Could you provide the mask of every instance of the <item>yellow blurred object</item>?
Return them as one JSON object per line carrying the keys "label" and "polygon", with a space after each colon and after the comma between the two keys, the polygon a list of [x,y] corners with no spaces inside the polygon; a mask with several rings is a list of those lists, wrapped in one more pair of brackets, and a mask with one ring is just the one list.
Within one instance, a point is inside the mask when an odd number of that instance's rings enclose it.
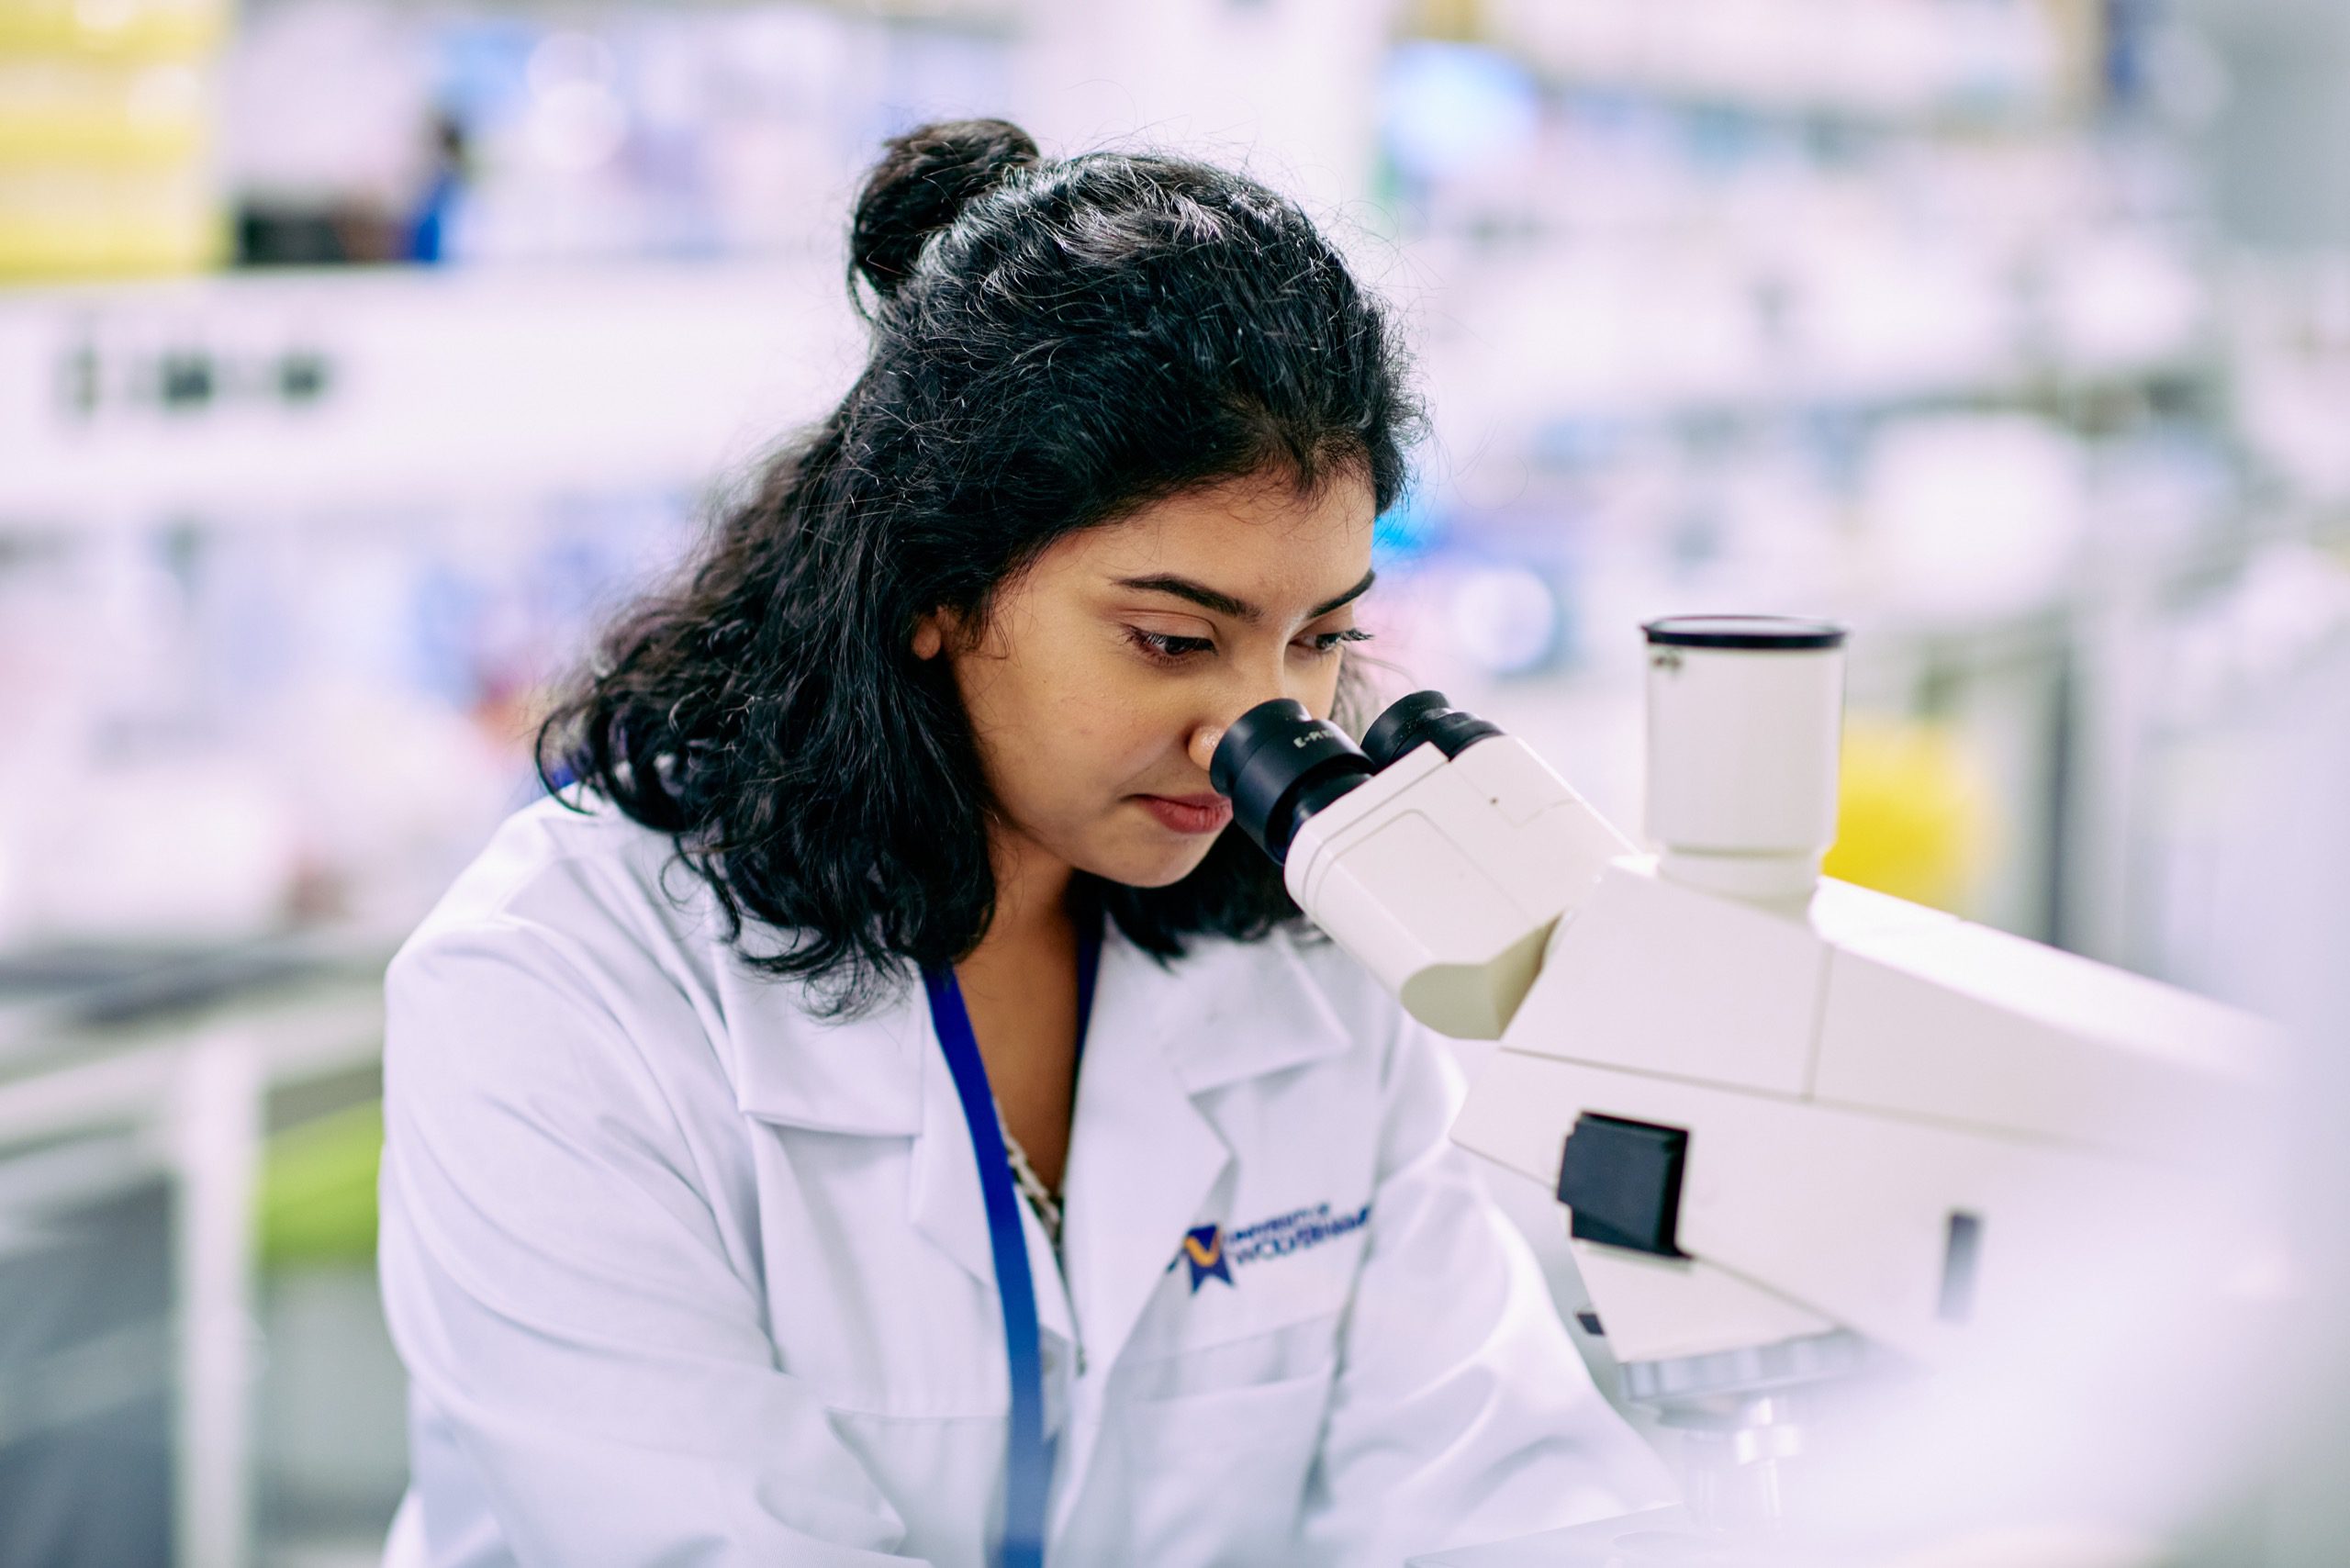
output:
{"label": "yellow blurred object", "polygon": [[0,55],[98,56],[119,60],[196,60],[208,56],[225,38],[230,13],[229,0],[0,0]]}
{"label": "yellow blurred object", "polygon": [[2106,0],[2039,0],[2059,45],[2065,101],[2076,112],[2091,112],[2103,99],[2108,91],[2105,66],[2109,52],[2110,26]]}
{"label": "yellow blurred object", "polygon": [[39,178],[0,176],[0,284],[72,278],[110,278],[179,274],[209,268],[221,263],[228,250],[229,230],[209,183],[199,174],[167,169],[160,173],[76,171],[69,175],[44,172]]}
{"label": "yellow blurred object", "polygon": [[1827,875],[1913,902],[1963,914],[1972,896],[1975,873],[1988,857],[1995,830],[1986,790],[1964,750],[1944,729],[1929,723],[1854,717],[1848,722],[1844,738],[1838,836],[1822,868]]}
{"label": "yellow blurred object", "polygon": [[1484,38],[1487,30],[1480,0],[1419,0],[1410,14],[1409,34],[1414,37],[1468,42]]}
{"label": "yellow blurred object", "polygon": [[33,165],[190,166],[207,151],[210,104],[204,75],[187,63],[129,67],[62,61],[0,60],[0,170]]}
{"label": "yellow blurred object", "polygon": [[228,254],[228,228],[210,168],[213,54],[226,37],[230,0],[0,0],[0,283],[185,273],[215,266]]}

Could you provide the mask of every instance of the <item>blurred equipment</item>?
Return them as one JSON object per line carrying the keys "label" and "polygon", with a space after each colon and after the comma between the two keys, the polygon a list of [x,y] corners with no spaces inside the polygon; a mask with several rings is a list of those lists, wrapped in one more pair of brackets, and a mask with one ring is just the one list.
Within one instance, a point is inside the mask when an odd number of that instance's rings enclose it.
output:
{"label": "blurred equipment", "polygon": [[[1935,1499],[1973,1486],[1926,1451],[1894,1453],[1863,1435],[1905,1431],[1894,1398],[1964,1399],[2063,1338],[2072,1305],[2195,1236],[2225,1236],[2239,1258],[2261,1257],[2260,1237],[2210,1176],[2246,1148],[2272,1052],[2266,1025],[2213,1002],[1818,874],[1835,829],[1844,632],[1827,623],[1763,617],[1683,617],[1649,624],[1648,825],[1661,853],[1641,857],[1526,745],[1428,691],[1403,700],[1371,728],[1361,749],[1290,703],[1253,709],[1220,745],[1213,777],[1307,913],[1432,1028],[1503,1043],[1453,1129],[1465,1147],[1552,1186],[1571,1213],[1573,1251],[1631,1397],[1684,1434],[1688,1507],[1426,1560],[1428,1568],[1645,1561],[1878,1562],[1963,1535],[1978,1562],[2152,1561],[2100,1499],[1996,1548],[1983,1532],[2019,1523],[1996,1512],[1920,1518],[1886,1504],[1908,1485]],[[2222,1283],[2172,1276],[2170,1293],[2200,1301]],[[2045,1403],[2061,1427],[2065,1396],[2051,1383]]]}

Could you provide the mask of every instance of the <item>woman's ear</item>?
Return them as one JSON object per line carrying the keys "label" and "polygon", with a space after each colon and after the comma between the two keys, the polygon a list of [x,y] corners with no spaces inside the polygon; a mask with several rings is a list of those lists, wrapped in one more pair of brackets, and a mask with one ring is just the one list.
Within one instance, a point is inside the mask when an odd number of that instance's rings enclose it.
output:
{"label": "woman's ear", "polygon": [[917,658],[926,661],[935,657],[943,650],[946,642],[945,611],[938,610],[917,620],[911,643],[912,650]]}

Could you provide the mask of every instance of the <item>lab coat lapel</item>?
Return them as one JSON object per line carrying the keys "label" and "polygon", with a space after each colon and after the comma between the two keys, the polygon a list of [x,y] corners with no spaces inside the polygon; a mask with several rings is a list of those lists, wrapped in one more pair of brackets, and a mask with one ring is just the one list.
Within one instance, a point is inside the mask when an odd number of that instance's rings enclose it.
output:
{"label": "lab coat lapel", "polygon": [[1064,1241],[1088,1363],[1105,1370],[1115,1361],[1181,1243],[1232,1159],[1232,1152],[1194,1102],[1169,1048],[1170,1033],[1187,1034],[1197,1019],[1195,975],[1178,976],[1113,930],[1105,936],[1080,1081],[1067,1181]]}
{"label": "lab coat lapel", "polygon": [[[911,1152],[909,1216],[913,1228],[994,1293],[996,1274],[979,1168],[960,1100],[925,1007],[919,1009],[922,1047],[920,1126]],[[1072,1345],[1076,1339],[1068,1294],[1047,1238],[1028,1203],[1019,1201],[1040,1330]]]}
{"label": "lab coat lapel", "polygon": [[[1214,1120],[1220,1094],[1251,1080],[1339,1054],[1351,1041],[1283,933],[1256,945],[1208,941],[1173,966],[1160,964],[1113,930],[1106,936],[1078,1095],[1068,1177],[1064,1244],[1085,1361],[1096,1377],[1113,1369],[1169,1270],[1186,1231],[1214,1212],[1217,1190],[1239,1155]],[[1098,1383],[1092,1419],[1080,1422],[1077,1443],[1064,1452],[1052,1526],[1056,1535],[1067,1527],[1082,1495],[1101,1431]]]}
{"label": "lab coat lapel", "polygon": [[1065,1244],[1088,1361],[1106,1369],[1122,1350],[1190,1228],[1208,1218],[1214,1191],[1237,1153],[1214,1120],[1217,1091],[1337,1054],[1350,1040],[1284,933],[1256,944],[1208,941],[1173,966],[1163,965],[1113,931],[1105,942],[1078,1099],[1069,1175]]}

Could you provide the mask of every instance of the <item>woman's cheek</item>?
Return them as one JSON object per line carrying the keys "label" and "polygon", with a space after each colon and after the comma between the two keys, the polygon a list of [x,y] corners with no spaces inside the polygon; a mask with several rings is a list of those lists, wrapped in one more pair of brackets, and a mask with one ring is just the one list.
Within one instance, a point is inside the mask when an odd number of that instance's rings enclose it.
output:
{"label": "woman's cheek", "polygon": [[1112,656],[1070,661],[1068,697],[1075,731],[1085,734],[1091,765],[1085,771],[1126,776],[1137,766],[1149,766],[1159,748],[1160,733],[1169,722],[1179,682],[1169,678],[1166,672],[1146,666],[1140,655],[1123,644]]}
{"label": "woman's cheek", "polygon": [[1165,759],[1171,751],[1180,751],[1181,741],[1169,739],[1176,727],[1171,720],[1148,706],[1122,705],[1107,711],[1090,756],[1084,759],[1085,775],[1093,779],[1103,793],[1121,799],[1139,789],[1168,789],[1171,787]]}

